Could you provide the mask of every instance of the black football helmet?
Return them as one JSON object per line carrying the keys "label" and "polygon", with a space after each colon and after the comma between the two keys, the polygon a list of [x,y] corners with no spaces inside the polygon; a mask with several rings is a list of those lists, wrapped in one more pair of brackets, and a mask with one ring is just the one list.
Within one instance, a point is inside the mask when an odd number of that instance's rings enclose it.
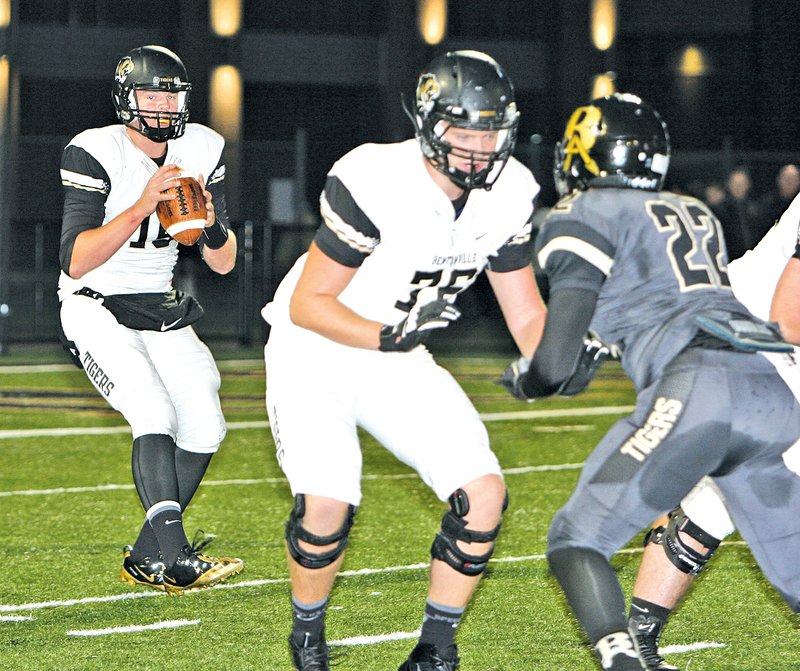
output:
{"label": "black football helmet", "polygon": [[[519,117],[514,97],[513,85],[499,64],[486,54],[476,51],[453,51],[434,59],[420,76],[417,84],[414,111],[405,110],[414,124],[416,137],[425,156],[438,171],[448,176],[452,182],[467,190],[475,188],[490,189],[505,166],[514,148]],[[492,152],[467,152],[455,149],[443,139],[444,133],[453,126],[471,130],[498,131],[498,140]],[[457,151],[474,162],[471,172],[465,172],[449,165],[449,155]],[[476,171],[474,161],[486,163],[486,167]]]}
{"label": "black football helmet", "polygon": [[617,93],[603,98],[599,98],[573,112],[567,124],[562,140],[556,144],[554,168],[555,182],[559,195],[563,196],[575,190],[584,190],[591,186],[611,186],[659,191],[667,174],[671,150],[667,128],[659,113],[634,95]]}
{"label": "black football helmet", "polygon": [[[120,60],[116,68],[112,92],[112,99],[118,118],[127,126],[136,130],[149,139],[159,143],[182,136],[189,116],[189,98],[191,86],[188,80],[187,72],[180,58],[170,50],[160,46],[151,45],[137,48],[132,50]],[[178,93],[178,110],[174,113],[155,110],[139,109],[134,91],[154,91],[166,91]]]}

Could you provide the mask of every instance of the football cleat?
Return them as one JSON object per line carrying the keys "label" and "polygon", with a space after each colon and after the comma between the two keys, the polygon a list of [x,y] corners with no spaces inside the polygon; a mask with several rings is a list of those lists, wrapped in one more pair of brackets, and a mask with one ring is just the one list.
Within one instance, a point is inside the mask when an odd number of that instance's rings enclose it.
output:
{"label": "football cleat", "polygon": [[298,671],[329,671],[330,667],[330,656],[329,649],[326,642],[322,639],[313,645],[309,645],[308,635],[307,633],[305,639],[302,644],[296,642],[292,636],[289,637],[289,644],[295,669]]}
{"label": "football cleat", "polygon": [[459,658],[457,654],[457,647],[454,643],[444,650],[438,650],[434,645],[428,644],[418,644],[411,653],[408,659],[399,667],[398,671],[457,671],[459,663]]}
{"label": "football cleat", "polygon": [[[171,595],[181,594],[185,592],[213,586],[240,572],[244,566],[243,560],[233,558],[217,558],[206,555],[201,552],[214,538],[198,531],[192,543],[183,547],[174,564],[163,571],[164,586],[167,593]],[[202,541],[197,540],[205,535]]]}
{"label": "football cleat", "polygon": [[634,634],[639,651],[641,657],[645,663],[647,671],[679,671],[678,667],[668,663],[658,651],[658,637],[644,633],[634,632]]}
{"label": "football cleat", "polygon": [[679,671],[678,667],[669,664],[659,652],[660,626],[650,617],[643,615],[635,615],[629,619],[629,630],[631,635],[635,640],[640,656],[644,662],[647,671]]}
{"label": "football cleat", "polygon": [[165,590],[164,576],[163,575],[165,566],[160,557],[156,558],[146,557],[139,561],[134,560],[132,556],[132,546],[128,545],[123,548],[123,564],[120,570],[120,580],[132,585],[142,585],[163,591]]}

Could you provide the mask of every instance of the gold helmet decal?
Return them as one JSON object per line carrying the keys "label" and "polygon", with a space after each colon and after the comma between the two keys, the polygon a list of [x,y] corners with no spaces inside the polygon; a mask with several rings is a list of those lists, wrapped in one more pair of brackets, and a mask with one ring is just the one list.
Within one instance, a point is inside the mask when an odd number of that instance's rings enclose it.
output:
{"label": "gold helmet decal", "polygon": [[596,162],[589,156],[589,152],[594,145],[597,137],[597,128],[601,119],[601,109],[590,105],[576,109],[569,121],[566,128],[563,143],[565,156],[563,169],[566,173],[570,168],[574,155],[579,154],[589,172],[595,175],[600,175],[600,170]]}
{"label": "gold helmet decal", "polygon": [[117,82],[122,83],[126,80],[128,75],[134,70],[134,62],[129,56],[125,56],[118,64],[115,73],[115,78]]}
{"label": "gold helmet decal", "polygon": [[426,112],[430,111],[441,94],[441,86],[435,74],[429,73],[421,75],[417,88],[417,99],[419,107]]}

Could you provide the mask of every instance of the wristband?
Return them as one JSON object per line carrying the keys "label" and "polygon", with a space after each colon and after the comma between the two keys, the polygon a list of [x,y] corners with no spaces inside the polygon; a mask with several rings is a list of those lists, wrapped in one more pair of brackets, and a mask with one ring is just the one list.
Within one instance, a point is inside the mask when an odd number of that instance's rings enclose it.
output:
{"label": "wristband", "polygon": [[225,245],[228,239],[228,232],[224,225],[217,219],[213,225],[204,229],[204,245],[213,250],[219,249]]}

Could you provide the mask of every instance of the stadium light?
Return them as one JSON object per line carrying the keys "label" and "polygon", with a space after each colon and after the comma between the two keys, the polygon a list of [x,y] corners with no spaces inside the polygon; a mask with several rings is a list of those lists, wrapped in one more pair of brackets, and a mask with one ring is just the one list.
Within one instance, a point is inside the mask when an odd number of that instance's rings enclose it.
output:
{"label": "stadium light", "polygon": [[217,130],[230,142],[239,140],[241,135],[243,86],[241,74],[237,68],[231,65],[221,65],[213,68],[210,79],[210,125]]}
{"label": "stadium light", "polygon": [[418,28],[421,36],[425,43],[431,45],[437,45],[443,40],[446,34],[447,20],[447,0],[418,0]]}
{"label": "stadium light", "polygon": [[616,79],[616,73],[612,72],[606,72],[594,76],[591,98],[593,100],[611,95],[616,92],[616,87],[615,83]]}
{"label": "stadium light", "polygon": [[242,16],[242,5],[241,0],[209,0],[209,12],[212,31],[219,37],[231,37],[237,34],[241,28]]}
{"label": "stadium light", "polygon": [[681,75],[685,77],[699,77],[708,73],[709,68],[706,56],[703,50],[695,45],[690,44],[684,50],[679,60],[679,64],[678,68]]}
{"label": "stadium light", "polygon": [[593,0],[592,4],[591,21],[592,40],[595,47],[601,51],[606,51],[613,45],[616,33],[616,0]]}

